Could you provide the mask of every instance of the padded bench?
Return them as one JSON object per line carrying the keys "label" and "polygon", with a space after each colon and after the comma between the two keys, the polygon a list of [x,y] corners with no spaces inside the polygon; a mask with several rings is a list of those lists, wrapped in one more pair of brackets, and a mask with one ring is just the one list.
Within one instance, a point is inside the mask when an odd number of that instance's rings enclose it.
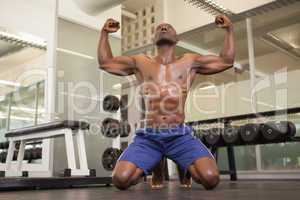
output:
{"label": "padded bench", "polygon": [[[23,161],[26,143],[38,140],[42,140],[44,141],[50,138],[59,137],[64,137],[65,141],[66,150],[68,167],[66,171],[68,172],[68,176],[87,176],[91,175],[91,171],[88,168],[84,135],[84,131],[89,129],[89,124],[85,122],[64,120],[65,121],[56,121],[18,129],[16,129],[6,133],[5,136],[9,142],[9,146],[7,154],[5,172],[5,176],[24,176],[22,165],[23,165]],[[17,167],[12,167],[13,156],[15,149],[16,143],[20,143],[18,152],[17,161]],[[76,162],[75,152],[74,145],[74,141],[73,137],[76,137],[77,145],[78,149],[79,167],[77,169]],[[42,164],[45,159],[49,159],[49,152],[47,155],[47,150],[43,148],[42,153]],[[51,163],[47,170],[51,171]],[[48,152],[52,150],[49,148]],[[54,163],[55,159],[52,158]]]}

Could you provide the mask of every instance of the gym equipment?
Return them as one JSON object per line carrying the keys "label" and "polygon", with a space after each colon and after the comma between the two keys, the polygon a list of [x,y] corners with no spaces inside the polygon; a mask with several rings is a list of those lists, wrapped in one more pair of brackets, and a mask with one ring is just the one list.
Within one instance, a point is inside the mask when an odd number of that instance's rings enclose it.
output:
{"label": "gym equipment", "polygon": [[35,149],[31,149],[31,157],[29,157],[33,160],[40,159],[42,158],[42,148],[33,148]]}
{"label": "gym equipment", "polygon": [[225,144],[224,139],[223,141],[222,135],[224,131],[224,129],[220,128],[213,128],[211,129],[210,129],[206,131],[205,130],[204,139],[205,143],[210,146],[220,146]]}
{"label": "gym equipment", "polygon": [[294,137],[296,135],[297,131],[296,126],[293,122],[287,121],[288,127],[288,137]]}
{"label": "gym equipment", "polygon": [[291,137],[295,135],[296,133],[296,129],[295,125],[291,122],[287,121],[282,121],[278,122],[268,122],[260,126],[260,130],[264,139],[268,142],[279,141],[284,141],[289,137]]}
{"label": "gym equipment", "polygon": [[122,137],[126,137],[129,135],[131,128],[128,122],[121,122],[115,119],[111,118],[107,118],[103,120],[102,124],[101,131],[103,135],[109,138],[115,138],[119,136]]}
{"label": "gym equipment", "polygon": [[[85,122],[79,121],[74,121],[65,120],[61,121],[56,121],[18,129],[13,130],[5,134],[5,136],[10,143],[7,152],[6,166],[5,171],[5,177],[14,176],[22,176],[22,166],[28,164],[23,162],[24,158],[25,157],[21,155],[26,153],[25,147],[27,142],[33,142],[37,140],[42,140],[50,138],[54,138],[63,137],[66,146],[67,162],[67,166],[71,171],[71,176],[89,176],[90,172],[87,161],[86,154],[84,131],[89,129],[89,124]],[[37,148],[33,150],[31,155],[30,153],[30,159],[37,159],[42,158],[42,162],[34,164],[34,170],[30,171],[30,176],[34,176],[34,172],[38,172],[43,171],[48,177],[51,170],[49,164],[47,169],[45,169],[45,163],[47,163],[49,159],[46,155],[42,155],[41,148]],[[17,170],[14,169],[12,161],[13,161],[14,156],[17,161],[14,165],[17,165]],[[20,143],[18,151],[15,154],[15,146],[18,142]],[[76,154],[74,153],[78,153],[79,167],[77,167],[76,158]],[[74,143],[78,146],[77,151],[75,151]],[[74,142],[74,137],[77,139]]]}
{"label": "gym equipment", "polygon": [[269,142],[275,141],[284,140],[286,135],[287,135],[288,131],[288,124],[285,122],[268,122],[266,123],[265,123],[260,126],[260,130],[264,139]]}
{"label": "gym equipment", "polygon": [[1,152],[0,155],[0,161],[1,163],[5,163],[6,161],[7,152]]}
{"label": "gym equipment", "polygon": [[8,149],[9,143],[10,142],[1,142],[0,145],[0,149],[4,150]]}
{"label": "gym equipment", "polygon": [[118,120],[111,118],[107,118],[103,120],[102,123],[101,131],[103,135],[109,138],[115,138],[119,136],[120,134],[120,122]]}
{"label": "gym equipment", "polygon": [[109,171],[112,171],[114,168],[116,164],[118,159],[122,153],[123,152],[119,149],[115,148],[107,148],[104,152],[102,156],[102,164],[104,168],[105,169]]}
{"label": "gym equipment", "polygon": [[122,122],[121,125],[120,133],[120,137],[125,138],[123,137],[128,137],[130,133],[131,129],[131,127],[129,123],[127,122]]}
{"label": "gym equipment", "polygon": [[194,131],[194,136],[200,140],[203,141],[204,139],[205,130],[198,129]]}
{"label": "gym equipment", "polygon": [[227,145],[236,145],[241,143],[241,140],[239,127],[226,127],[223,132],[222,137],[224,141]]}
{"label": "gym equipment", "polygon": [[108,95],[104,98],[103,103],[103,110],[107,112],[113,112],[111,113],[117,112],[120,106],[120,101],[118,97],[112,95]]}
{"label": "gym equipment", "polygon": [[254,144],[259,142],[261,138],[260,125],[261,124],[257,124],[251,123],[249,124],[248,124],[241,126],[240,131],[240,135],[242,139],[242,141],[248,144]]}

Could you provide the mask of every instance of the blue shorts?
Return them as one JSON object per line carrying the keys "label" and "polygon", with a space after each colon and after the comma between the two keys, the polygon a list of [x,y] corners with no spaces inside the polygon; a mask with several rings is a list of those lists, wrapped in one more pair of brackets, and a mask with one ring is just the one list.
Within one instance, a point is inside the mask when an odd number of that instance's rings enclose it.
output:
{"label": "blue shorts", "polygon": [[193,131],[192,127],[186,126],[178,126],[170,129],[159,129],[159,130],[150,128],[140,129],[137,131],[134,140],[123,153],[120,157],[118,161],[128,161],[136,165],[136,166],[144,171],[145,175],[149,174],[153,169],[161,160],[163,156],[164,156],[172,160],[180,166],[183,170],[187,170],[190,165],[194,163],[197,159],[205,157],[213,158],[212,154],[202,142],[191,135]]}

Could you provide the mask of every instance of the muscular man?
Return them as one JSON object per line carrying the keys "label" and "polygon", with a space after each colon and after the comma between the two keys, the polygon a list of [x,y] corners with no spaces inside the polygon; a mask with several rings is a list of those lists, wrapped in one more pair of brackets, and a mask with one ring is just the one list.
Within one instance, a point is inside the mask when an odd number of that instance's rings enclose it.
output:
{"label": "muscular man", "polygon": [[105,71],[120,76],[135,75],[139,84],[138,89],[144,100],[146,109],[144,123],[141,129],[137,130],[135,139],[124,152],[119,159],[113,173],[113,182],[116,187],[120,189],[126,189],[137,183],[142,176],[151,172],[164,156],[174,161],[183,169],[189,171],[194,182],[201,184],[207,189],[212,189],[216,187],[219,182],[219,172],[215,161],[208,149],[198,140],[191,135],[192,131],[191,127],[184,125],[185,115],[184,110],[186,98],[193,81],[198,74],[213,74],[221,72],[232,67],[234,62],[235,52],[233,30],[233,26],[230,19],[223,15],[216,18],[217,25],[225,30],[225,39],[223,48],[219,56],[211,55],[202,55],[191,53],[187,53],[177,58],[175,54],[176,43],[179,41],[176,31],[170,24],[162,23],[157,27],[154,40],[155,45],[157,46],[158,54],[154,59],[142,54],[130,56],[123,56],[113,57],[110,47],[108,35],[119,30],[119,23],[111,19],[107,21],[102,30],[98,48],[98,57],[100,68]]}

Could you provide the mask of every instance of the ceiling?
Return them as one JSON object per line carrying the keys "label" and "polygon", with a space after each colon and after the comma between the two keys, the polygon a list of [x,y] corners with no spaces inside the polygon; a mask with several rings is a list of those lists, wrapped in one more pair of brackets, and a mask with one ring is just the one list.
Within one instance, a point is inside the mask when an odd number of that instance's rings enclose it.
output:
{"label": "ceiling", "polygon": [[[279,51],[279,49],[263,41],[262,37],[268,33],[273,33],[287,42],[290,43],[299,48],[300,44],[300,2],[298,2],[287,6],[269,10],[251,17],[252,19],[253,30],[255,50],[255,56],[258,57]],[[217,54],[218,54],[223,43],[224,37],[224,31],[214,27],[212,24],[207,26],[198,28],[180,35],[182,41]],[[245,20],[239,20],[234,23],[235,31],[236,48],[237,50],[236,60],[242,64],[248,65],[248,56],[247,33]]]}
{"label": "ceiling", "polygon": [[141,9],[142,8],[143,8],[147,5],[151,5],[157,0],[137,0],[139,1],[135,0],[127,0],[122,3],[122,6],[126,8],[126,10],[128,10],[132,12],[134,12]]}

